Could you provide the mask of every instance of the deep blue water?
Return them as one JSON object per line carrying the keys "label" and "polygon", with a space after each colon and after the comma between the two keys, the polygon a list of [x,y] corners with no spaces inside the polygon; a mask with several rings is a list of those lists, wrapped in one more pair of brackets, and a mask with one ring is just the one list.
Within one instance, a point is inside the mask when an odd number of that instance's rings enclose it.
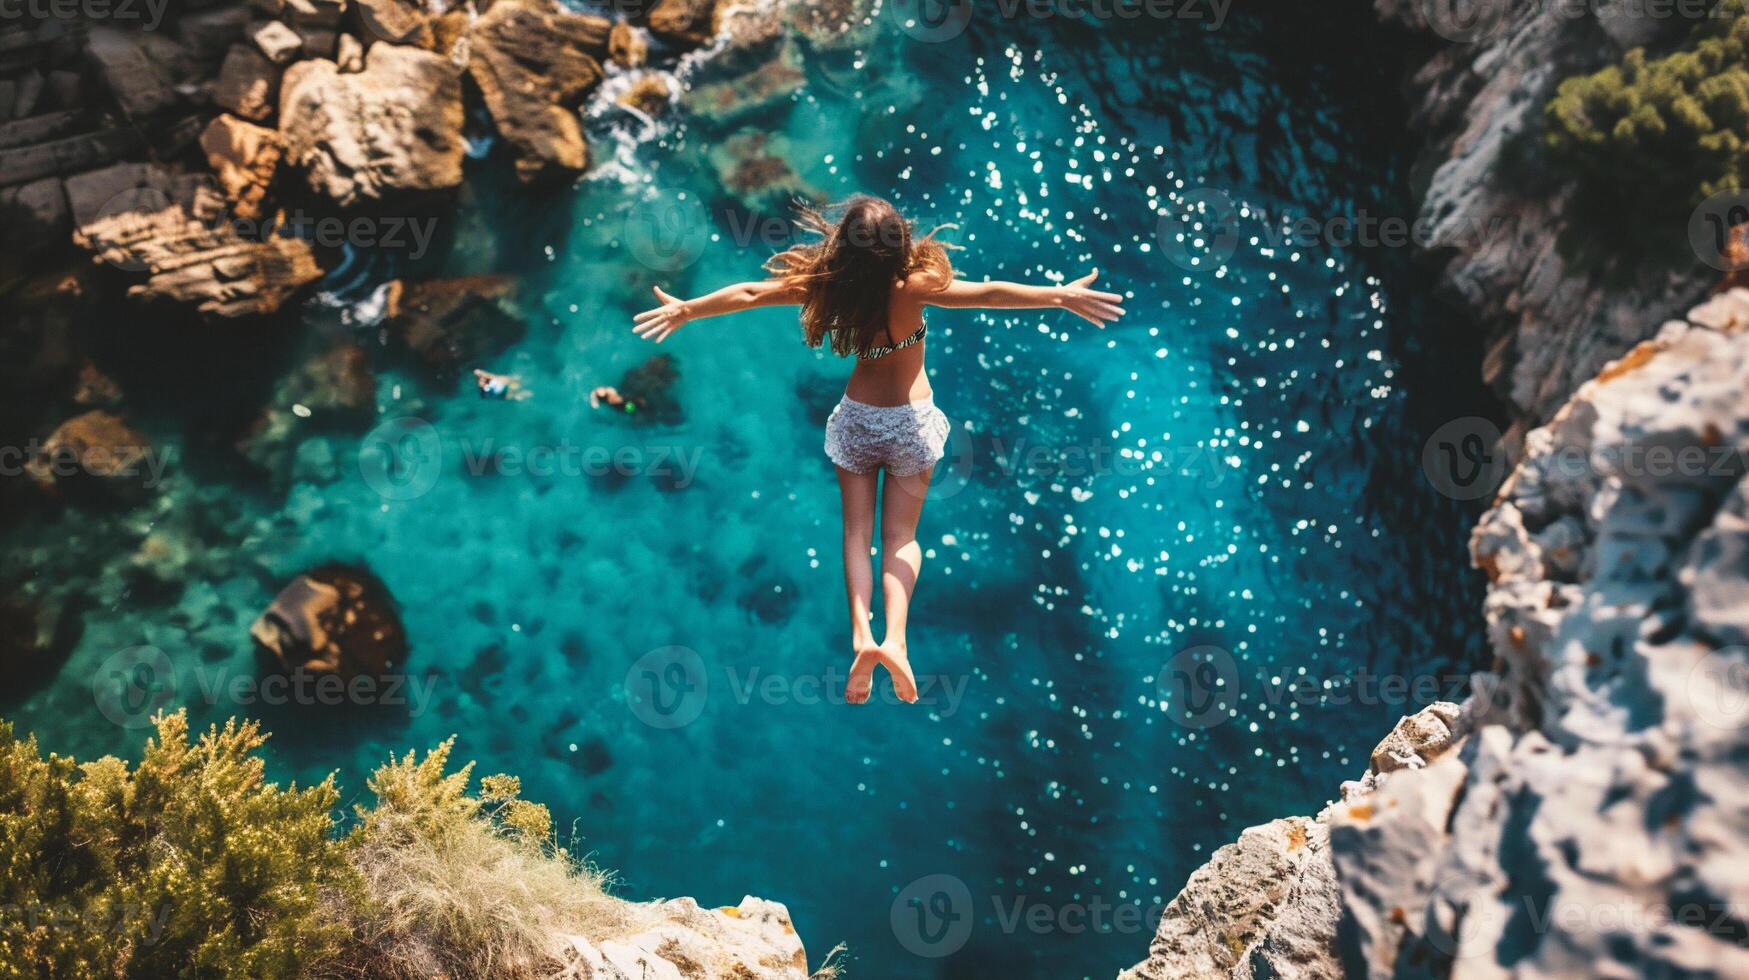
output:
{"label": "deep blue water", "polygon": [[[937,311],[930,320],[931,378],[955,432],[918,534],[927,552],[909,633],[927,704],[837,704],[847,662],[835,486],[819,432],[848,366],[801,346],[793,310],[693,324],[661,349],[676,359],[683,420],[641,426],[587,407],[586,393],[655,353],[627,329],[654,282],[686,295],[752,276],[776,242],[741,234],[759,216],[720,181],[714,161],[736,131],[681,117],[634,153],[644,181],[602,176],[556,194],[530,195],[482,161],[446,252],[419,274],[518,273],[529,334],[490,365],[522,374],[535,398],[512,405],[445,391],[385,360],[378,383],[384,429],[331,439],[340,479],[276,492],[233,478],[189,443],[167,524],[199,509],[203,545],[234,550],[229,572],[165,598],[107,592],[62,677],[6,711],[57,751],[130,753],[140,734],[107,724],[90,700],[91,676],[117,649],[153,644],[175,662],[177,698],[202,719],[259,713],[275,731],[275,772],[308,780],[337,769],[351,797],[389,752],[460,734],[458,755],[520,776],[634,897],[689,895],[727,905],[750,893],[786,902],[815,958],[844,940],[855,977],[1106,977],[1146,954],[1152,916],[1212,850],[1255,822],[1317,809],[1415,699],[1306,699],[1281,690],[1370,672],[1439,676],[1478,652],[1452,626],[1477,606],[1462,554],[1464,511],[1417,478],[1426,398],[1454,372],[1402,251],[1278,239],[1272,218],[1406,214],[1407,180],[1389,121],[1391,69],[1318,51],[1352,25],[1234,13],[1219,32],[1191,23],[1060,24],[979,19],[946,43],[916,42],[883,17],[859,53],[800,46],[810,87],[749,120],[807,184],[835,197],[861,190],[888,196],[927,227],[947,222],[965,275],[1059,282],[1096,265],[1131,313],[1102,332],[1065,313]],[[414,705],[346,714],[238,704],[201,693],[211,671],[253,672],[246,627],[287,576],[332,556],[366,560],[398,597],[413,643]],[[404,430],[440,446],[438,463],[395,458],[416,494],[374,479]],[[65,526],[20,531],[14,547],[63,547]],[[155,434],[175,446],[186,423],[170,405],[157,412]],[[1201,202],[1212,214],[1203,241],[1181,218]],[[311,311],[309,330],[341,329],[331,311]],[[689,250],[668,258],[675,227]]]}

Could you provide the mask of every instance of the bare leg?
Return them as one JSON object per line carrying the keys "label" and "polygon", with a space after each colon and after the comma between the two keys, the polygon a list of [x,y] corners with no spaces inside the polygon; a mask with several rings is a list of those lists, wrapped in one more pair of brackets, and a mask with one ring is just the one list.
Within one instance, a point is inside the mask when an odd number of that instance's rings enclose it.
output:
{"label": "bare leg", "polygon": [[916,683],[909,663],[906,630],[910,602],[920,570],[922,550],[914,537],[934,467],[930,467],[917,475],[901,478],[887,477],[882,498],[881,534],[882,540],[882,586],[886,631],[881,647],[881,659],[892,675],[896,694],[907,703],[917,699]]}
{"label": "bare leg", "polygon": [[852,665],[845,695],[848,703],[861,704],[868,699],[879,649],[874,639],[870,623],[873,588],[873,577],[870,554],[878,489],[878,471],[858,475],[839,466],[837,472],[841,494],[843,533],[843,563],[855,658]]}

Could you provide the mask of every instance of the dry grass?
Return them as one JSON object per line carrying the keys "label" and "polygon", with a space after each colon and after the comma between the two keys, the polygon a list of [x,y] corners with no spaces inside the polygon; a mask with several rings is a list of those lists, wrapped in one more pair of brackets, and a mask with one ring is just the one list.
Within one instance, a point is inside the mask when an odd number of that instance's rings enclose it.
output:
{"label": "dry grass", "polygon": [[546,808],[517,798],[517,780],[503,776],[486,777],[477,796],[467,793],[471,765],[447,775],[448,741],[416,762],[412,753],[379,769],[369,784],[379,799],[375,808],[358,810],[362,822],[353,839],[353,862],[365,880],[368,904],[349,910],[355,949],[343,958],[348,975],[395,979],[435,977],[543,978],[557,972],[567,960],[565,936],[575,934],[598,940],[636,931],[652,919],[649,909],[608,895],[606,878],[554,842]]}

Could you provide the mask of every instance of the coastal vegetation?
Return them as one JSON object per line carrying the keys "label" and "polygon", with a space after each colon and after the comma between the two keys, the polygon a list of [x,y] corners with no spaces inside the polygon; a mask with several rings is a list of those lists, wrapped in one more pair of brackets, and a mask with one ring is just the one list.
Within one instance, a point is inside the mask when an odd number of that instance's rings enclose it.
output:
{"label": "coastal vegetation", "polygon": [[1707,17],[1699,19],[1679,48],[1658,56],[1642,48],[1629,49],[1620,63],[1563,82],[1545,108],[1546,140],[1554,158],[1577,172],[1593,188],[1610,192],[1613,200],[1638,202],[1660,213],[1687,209],[1712,195],[1741,188],[1749,171],[1749,0],[1720,0]]}
{"label": "coastal vegetation", "polygon": [[253,721],[227,723],[192,737],[183,712],[161,716],[136,766],[111,756],[85,763],[51,754],[0,724],[0,977],[546,976],[562,966],[567,936],[622,936],[656,918],[653,908],[609,896],[603,878],[557,842],[546,807],[519,798],[519,780],[508,775],[486,776],[471,791],[471,763],[450,771],[451,742],[386,762],[369,781],[375,805],[358,807],[347,831],[334,819],[340,792],[332,776],[312,787],[268,783],[259,749],[267,737]]}

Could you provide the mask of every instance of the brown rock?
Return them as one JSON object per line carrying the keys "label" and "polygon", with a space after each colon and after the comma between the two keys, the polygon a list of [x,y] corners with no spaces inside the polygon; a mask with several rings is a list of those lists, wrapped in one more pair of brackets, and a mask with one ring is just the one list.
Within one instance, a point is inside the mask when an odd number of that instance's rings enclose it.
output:
{"label": "brown rock", "polygon": [[396,281],[390,285],[386,323],[391,335],[438,381],[451,384],[466,370],[478,365],[491,355],[522,338],[526,326],[509,302],[515,293],[515,281],[498,275],[407,283]]}
{"label": "brown rock", "polygon": [[15,118],[27,117],[38,111],[40,101],[45,89],[44,75],[33,67],[17,77],[14,86],[15,91],[10,104],[10,115]]}
{"label": "brown rock", "polygon": [[122,400],[122,392],[118,383],[90,361],[86,360],[81,366],[73,396],[74,402],[84,407],[97,408],[112,408]]}
{"label": "brown rock", "polygon": [[57,69],[48,73],[46,77],[46,84],[48,92],[47,101],[51,108],[63,110],[76,109],[82,107],[82,80],[80,74],[74,71]]}
{"label": "brown rock", "polygon": [[236,217],[247,220],[258,219],[264,214],[263,204],[276,172],[282,153],[282,146],[277,132],[227,115],[222,115],[213,119],[201,136],[200,144]]}
{"label": "brown rock", "polygon": [[473,26],[468,35],[471,56],[469,69],[499,130],[515,150],[517,175],[526,182],[573,175],[585,169],[589,155],[575,107],[603,76],[596,56],[605,53],[611,24],[604,18],[571,13],[546,0],[498,0]]}
{"label": "brown rock", "polygon": [[0,596],[0,668],[10,685],[29,687],[45,682],[54,676],[73,649],[82,630],[81,617],[61,603],[39,600],[19,595]]}
{"label": "brown rock", "polygon": [[239,116],[257,122],[265,122],[273,116],[280,71],[267,57],[254,47],[238,44],[231,47],[222,66],[213,91],[213,102]]}
{"label": "brown rock", "polygon": [[142,491],[154,487],[161,471],[150,440],[118,416],[103,410],[92,410],[61,423],[44,442],[41,451],[25,465],[28,473],[45,490],[89,499],[136,500]]}
{"label": "brown rock", "polygon": [[461,183],[464,146],[462,137],[463,109],[459,72],[449,60],[415,48],[379,43],[368,49],[363,72],[342,74],[335,62],[320,60],[298,62],[287,71],[281,95],[280,130],[288,162],[304,171],[311,187],[343,206],[405,194],[453,189]]}
{"label": "brown rock", "polygon": [[14,185],[47,177],[79,172],[113,162],[139,149],[142,143],[133,127],[117,126],[88,131],[84,113],[75,110],[49,113],[0,125],[0,186]]}
{"label": "brown rock", "polygon": [[345,0],[282,0],[280,16],[285,22],[294,27],[317,27],[337,30],[346,9]]}
{"label": "brown rock", "polygon": [[335,58],[339,72],[345,73],[354,73],[364,70],[364,48],[358,39],[349,34],[339,34]]}
{"label": "brown rock", "polygon": [[352,18],[360,36],[368,42],[377,40],[432,49],[435,37],[432,27],[432,15],[427,13],[423,5],[413,0],[354,0],[351,8]]}
{"label": "brown rock", "polygon": [[637,68],[646,63],[648,56],[648,39],[642,30],[625,21],[621,21],[614,24],[609,36],[608,47],[608,58],[625,68]]}
{"label": "brown rock", "polygon": [[301,56],[307,58],[321,58],[332,59],[335,55],[339,33],[331,29],[307,26],[301,26],[293,28],[301,43]]}
{"label": "brown rock", "polygon": [[825,192],[806,181],[794,169],[788,159],[792,147],[785,137],[755,129],[744,131],[712,148],[709,156],[723,186],[748,209],[756,213],[775,214],[785,213],[792,201],[799,200],[820,204],[828,200]]}
{"label": "brown rock", "polygon": [[659,0],[646,18],[650,31],[656,36],[672,43],[690,46],[702,46],[715,35],[714,15],[718,0]]}
{"label": "brown rock", "polygon": [[154,165],[123,164],[68,179],[66,189],[73,218],[75,243],[95,253],[99,259],[130,273],[147,275],[146,281],[131,287],[128,295],[146,300],[163,300],[191,305],[200,313],[221,317],[272,313],[304,286],[322,275],[309,244],[300,239],[275,235],[260,241],[242,236],[233,221],[224,220],[224,202],[208,176],[173,174]]}
{"label": "brown rock", "polygon": [[298,33],[281,21],[269,21],[250,28],[249,39],[268,60],[277,65],[284,65],[298,58],[302,52],[303,40]]}
{"label": "brown rock", "polygon": [[279,481],[294,476],[300,447],[306,440],[337,428],[363,427],[376,416],[376,380],[368,351],[348,340],[341,340],[309,356],[298,368],[286,374],[276,386],[271,401],[237,445],[238,452]]}
{"label": "brown rock", "polygon": [[366,567],[331,562],[295,577],[250,628],[251,636],[262,650],[272,655],[283,670],[336,674],[348,680],[358,677],[381,677],[401,668],[408,652],[407,636],[393,598],[385,584]]}
{"label": "brown rock", "polygon": [[233,44],[240,43],[246,39],[246,32],[255,18],[253,12],[245,5],[226,5],[183,14],[176,22],[176,34],[193,59],[211,65],[220,62]]}
{"label": "brown rock", "polygon": [[131,119],[142,120],[175,106],[181,100],[174,87],[193,73],[193,63],[186,49],[162,33],[128,31],[106,26],[90,29],[86,45],[87,54],[125,114]]}
{"label": "brown rock", "polygon": [[[780,44],[771,49],[770,56],[737,73],[715,81],[695,82],[685,96],[688,105],[699,119],[715,127],[727,127],[739,124],[755,116],[766,120],[789,107],[793,94],[806,85],[801,56],[794,44]],[[749,52],[744,52],[735,60],[744,64],[751,56]]]}
{"label": "brown rock", "polygon": [[673,94],[663,76],[656,74],[647,74],[637,80],[618,96],[617,103],[648,116],[657,116],[666,111],[673,98]]}
{"label": "brown rock", "polygon": [[64,188],[60,179],[51,177],[24,184],[0,189],[0,239],[9,249],[28,250],[41,247],[44,243],[64,241],[70,229],[69,215]]}

